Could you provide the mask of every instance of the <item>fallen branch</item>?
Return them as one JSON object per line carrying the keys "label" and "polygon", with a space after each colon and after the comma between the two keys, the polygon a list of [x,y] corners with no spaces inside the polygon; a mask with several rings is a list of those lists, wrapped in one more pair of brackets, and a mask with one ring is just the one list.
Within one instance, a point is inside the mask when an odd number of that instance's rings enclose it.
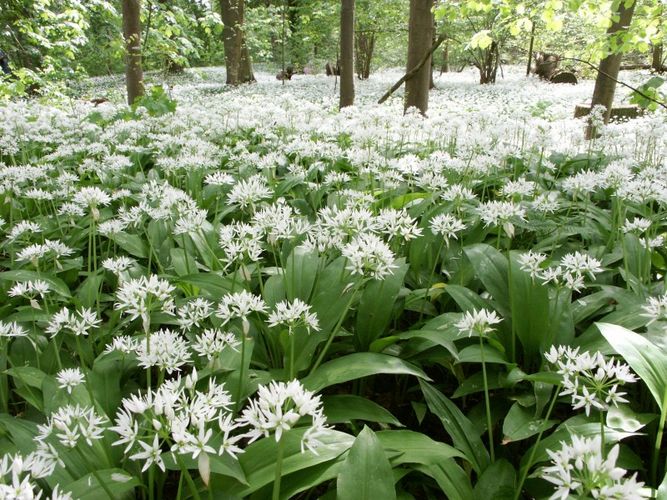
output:
{"label": "fallen branch", "polygon": [[409,71],[402,77],[379,99],[378,104],[382,104],[397,90],[408,80],[415,76],[426,63],[432,55],[447,37],[444,35],[440,35],[416,66]]}

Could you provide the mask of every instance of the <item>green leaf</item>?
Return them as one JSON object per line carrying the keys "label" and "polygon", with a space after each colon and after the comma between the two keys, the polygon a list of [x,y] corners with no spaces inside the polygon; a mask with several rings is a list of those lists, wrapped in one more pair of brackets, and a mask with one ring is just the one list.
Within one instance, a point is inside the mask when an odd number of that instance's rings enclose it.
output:
{"label": "green leaf", "polygon": [[502,255],[499,251],[486,244],[476,244],[464,247],[466,256],[472,265],[478,278],[497,303],[499,311],[503,317],[510,317],[510,306],[508,290],[508,265],[506,257]]}
{"label": "green leaf", "polygon": [[425,465],[431,465],[439,463],[444,459],[453,458],[464,458],[464,456],[460,451],[449,445],[434,440],[424,434],[408,430],[389,430],[387,431],[381,431],[376,434],[386,451],[396,452],[396,455],[392,457],[391,461],[394,466],[401,464],[417,463]]}
{"label": "green leaf", "polygon": [[146,241],[138,235],[121,232],[110,235],[110,239],[115,242],[118,246],[132,256],[139,258],[147,258],[149,250]]}
{"label": "green leaf", "polygon": [[379,498],[388,500],[396,499],[392,469],[383,447],[377,437],[369,427],[364,428],[355,440],[345,461],[342,465],[337,480],[337,500],[374,500]]}
{"label": "green leaf", "polygon": [[403,285],[404,278],[408,268],[405,259],[399,259],[396,263],[398,267],[393,274],[380,281],[374,280],[366,286],[361,296],[358,308],[364,314],[357,314],[356,320],[355,339],[358,345],[358,351],[368,351],[370,344],[384,333],[391,320],[395,302]]}
{"label": "green leaf", "polygon": [[420,385],[430,410],[440,419],[445,429],[451,437],[455,447],[462,452],[478,474],[482,473],[489,464],[489,455],[477,431],[471,421],[462,413],[460,409],[439,391],[425,381],[420,380]]}
{"label": "green leaf", "polygon": [[482,351],[483,351],[485,363],[489,363],[510,364],[503,353],[496,349],[485,344],[482,349],[481,345],[474,344],[462,349],[459,353],[457,363],[482,363]]}
{"label": "green leaf", "polygon": [[479,479],[474,489],[474,500],[508,500],[514,498],[516,472],[513,466],[505,459],[499,459],[488,467]]}
{"label": "green leaf", "polygon": [[[239,455],[239,461],[244,471],[248,486],[227,477],[218,478],[216,486],[230,495],[245,497],[258,490],[268,484],[273,482],[274,478],[277,453],[277,445],[276,440],[272,437],[259,440],[246,448],[244,453]],[[354,438],[348,434],[333,430],[328,430],[318,439],[323,444],[317,449],[318,455],[308,451],[301,453],[301,439],[306,429],[296,429],[284,433],[282,437],[284,448],[282,470],[283,475],[304,470],[317,465],[334,460],[349,449],[354,442]]]}
{"label": "green leaf", "polygon": [[366,352],[368,353],[356,353],[341,357],[325,363],[320,366],[302,381],[304,386],[310,390],[318,392],[327,387],[364,377],[379,374],[412,375],[425,380],[430,380],[426,374],[418,367],[393,356],[383,354]]}
{"label": "green leaf", "polygon": [[386,409],[374,402],[362,397],[354,395],[333,395],[323,397],[324,413],[329,424],[348,423],[353,420],[358,420],[402,426],[402,424]]}
{"label": "green leaf", "polygon": [[648,387],[656,402],[662,411],[666,411],[667,397],[667,352],[638,334],[621,326],[604,323],[595,323],[607,341],[616,352],[621,355],[634,371]]}
{"label": "green leaf", "polygon": [[318,275],[317,271],[320,263],[319,253],[315,250],[308,251],[303,247],[299,246],[294,249],[288,257],[285,266],[285,281],[287,298],[292,301],[297,297],[306,302],[309,301],[314,285]]}
{"label": "green leaf", "polygon": [[529,273],[523,272],[517,259],[519,252],[511,252],[510,297],[512,325],[527,357],[533,366],[540,366],[541,351],[549,348],[553,343],[553,337],[557,330],[553,326],[558,324],[550,314],[549,288],[537,280],[533,281]]}
{"label": "green leaf", "polygon": [[543,419],[535,417],[534,411],[524,407],[518,403],[514,403],[507,414],[504,421],[503,428],[503,444],[522,440],[532,436],[550,428],[557,424],[558,420],[552,420],[546,421]]}
{"label": "green leaf", "polygon": [[98,500],[102,498],[108,498],[108,494],[98,480],[98,476],[101,480],[113,494],[115,499],[122,499],[142,483],[136,478],[130,475],[125,471],[121,469],[107,469],[97,471],[97,476],[91,473],[67,485],[62,485],[62,490],[71,492],[72,496],[81,500]]}
{"label": "green leaf", "polygon": [[[232,280],[226,276],[222,276],[216,273],[210,272],[211,273],[192,274],[180,277],[179,279],[179,283],[186,283],[194,286],[201,290],[204,297],[214,300],[219,300],[225,295],[231,292],[232,288]],[[240,288],[238,281],[236,287]]]}

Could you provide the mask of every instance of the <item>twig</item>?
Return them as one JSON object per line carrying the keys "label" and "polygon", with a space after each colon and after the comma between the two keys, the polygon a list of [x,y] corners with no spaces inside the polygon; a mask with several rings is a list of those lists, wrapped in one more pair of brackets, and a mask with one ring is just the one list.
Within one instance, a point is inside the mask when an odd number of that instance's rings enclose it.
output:
{"label": "twig", "polygon": [[444,35],[440,35],[429,50],[423,57],[416,66],[409,71],[402,77],[379,99],[378,104],[382,104],[405,82],[413,77],[425,65],[428,60],[447,37]]}

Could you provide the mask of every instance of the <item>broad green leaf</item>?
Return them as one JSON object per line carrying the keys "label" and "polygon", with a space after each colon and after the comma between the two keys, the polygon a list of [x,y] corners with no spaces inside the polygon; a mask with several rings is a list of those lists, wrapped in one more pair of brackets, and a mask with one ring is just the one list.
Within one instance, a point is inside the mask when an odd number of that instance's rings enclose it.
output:
{"label": "broad green leaf", "polygon": [[365,426],[352,445],[345,461],[342,465],[337,480],[337,500],[374,500],[379,498],[388,500],[396,499],[392,469],[383,447],[375,434],[370,428]]}
{"label": "broad green leaf", "polygon": [[509,362],[504,354],[498,350],[485,344],[483,348],[477,344],[473,344],[461,350],[458,356],[458,363],[482,363],[482,355],[483,353],[485,363],[490,363],[509,364]]}
{"label": "broad green leaf", "polygon": [[[225,295],[232,291],[232,279],[227,276],[222,276],[216,273],[202,273],[183,276],[179,278],[179,282],[195,286],[201,291],[204,297],[217,301],[221,299]],[[241,289],[240,280],[237,280],[235,290],[237,292]]]}
{"label": "broad green leaf", "polygon": [[538,280],[533,280],[529,273],[522,271],[517,260],[519,253],[512,251],[510,263],[510,281],[509,286],[512,326],[523,348],[525,358],[524,362],[536,367],[540,366],[541,351],[549,348],[553,343],[553,338],[557,330],[553,326],[559,325],[550,314],[549,288],[545,286]]}
{"label": "broad green leaf", "polygon": [[558,423],[557,419],[546,421],[541,418],[535,417],[534,410],[522,406],[518,403],[514,403],[507,414],[503,424],[503,444],[522,440],[537,434],[552,427]]}
{"label": "broad green leaf", "polygon": [[507,258],[497,250],[486,244],[474,244],[476,245],[467,246],[463,249],[466,256],[472,265],[478,278],[497,303],[499,311],[503,317],[510,317],[510,306],[508,290],[508,267]]}
{"label": "broad green leaf", "polygon": [[62,485],[62,491],[71,492],[73,498],[77,498],[83,500],[98,500],[104,498],[108,498],[108,494],[98,480],[98,476],[106,486],[109,491],[114,495],[114,499],[120,499],[124,498],[137,487],[142,484],[136,477],[132,476],[122,469],[106,469],[97,471],[96,475],[91,473],[67,485]]}
{"label": "broad green leaf", "polygon": [[371,343],[384,333],[391,320],[395,302],[402,287],[404,278],[408,268],[405,259],[399,259],[396,263],[398,267],[393,274],[380,281],[375,280],[367,284],[361,296],[358,307],[359,313],[356,318],[355,339],[359,351],[368,351]]}
{"label": "broad green leaf", "polygon": [[[354,438],[348,434],[333,430],[326,431],[319,439],[322,444],[317,450],[317,455],[307,450],[302,454],[301,449],[301,439],[306,429],[297,429],[285,432],[280,440],[284,440],[284,449],[282,471],[283,475],[303,470],[335,459],[348,450],[354,442]],[[239,455],[239,460],[244,471],[248,485],[247,487],[239,483],[222,477],[221,485],[229,494],[244,497],[274,481],[275,466],[277,451],[277,444],[274,437],[259,440],[246,448],[244,453]]]}
{"label": "broad green leaf", "polygon": [[386,409],[374,402],[362,397],[353,395],[332,395],[323,397],[324,414],[326,415],[328,424],[347,423],[353,420],[360,420],[402,426],[402,424]]}
{"label": "broad green leaf", "polygon": [[433,478],[444,493],[446,498],[450,500],[469,500],[473,498],[473,490],[468,476],[464,470],[452,459],[447,459],[429,466],[419,464],[413,468]]}
{"label": "broad green leaf", "polygon": [[482,473],[489,464],[489,455],[480,437],[478,432],[468,418],[462,413],[460,409],[439,391],[425,381],[420,380],[420,385],[430,410],[440,419],[445,429],[452,439],[455,447],[462,452],[478,474]]}
{"label": "broad green leaf", "polygon": [[298,298],[308,303],[316,280],[318,276],[318,269],[320,262],[319,253],[314,250],[307,250],[303,247],[299,246],[294,249],[287,258],[285,265],[285,283],[287,298],[291,301]]}
{"label": "broad green leaf", "polygon": [[111,234],[109,238],[122,249],[132,256],[139,258],[147,258],[149,250],[146,240],[135,234],[130,234],[121,232],[119,233]]}
{"label": "broad green leaf", "polygon": [[418,367],[396,357],[384,354],[367,352],[368,353],[356,353],[341,357],[325,363],[320,366],[312,373],[302,380],[303,385],[310,390],[318,392],[327,387],[364,377],[379,374],[412,375],[425,380],[430,380],[426,374]]}
{"label": "broad green leaf", "polygon": [[396,455],[392,457],[391,461],[394,466],[401,464],[417,463],[425,465],[431,465],[439,463],[444,459],[453,458],[464,458],[464,456],[460,451],[449,445],[434,440],[424,434],[408,430],[389,430],[387,431],[380,431],[376,434],[386,451],[396,452]]}
{"label": "broad green leaf", "polygon": [[506,459],[499,459],[488,467],[480,477],[474,489],[474,500],[509,500],[514,498],[516,473],[514,468]]}
{"label": "broad green leaf", "polygon": [[603,336],[616,352],[621,355],[634,371],[648,387],[656,402],[662,411],[666,411],[667,399],[667,353],[657,346],[638,334],[620,326],[606,323],[595,323]]}

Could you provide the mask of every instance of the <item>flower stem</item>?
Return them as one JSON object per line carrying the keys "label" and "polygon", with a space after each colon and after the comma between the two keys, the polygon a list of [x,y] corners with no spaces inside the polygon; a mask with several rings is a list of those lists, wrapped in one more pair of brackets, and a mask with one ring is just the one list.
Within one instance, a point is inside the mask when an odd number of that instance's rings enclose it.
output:
{"label": "flower stem", "polygon": [[358,286],[355,286],[351,293],[350,298],[337,323],[334,328],[331,332],[324,347],[310,371],[309,374],[312,374],[319,366],[322,362],[336,335],[341,326],[354,299],[358,288]]}
{"label": "flower stem", "polygon": [[489,444],[491,462],[495,463],[495,457],[493,435],[492,422],[490,409],[491,409],[489,396],[487,374],[485,362],[483,336],[479,335],[480,343],[480,351],[482,366],[484,389],[486,412],[487,425]]}
{"label": "flower stem", "polygon": [[274,480],[272,496],[272,500],[279,500],[280,496],[280,490],[282,470],[283,450],[284,441],[282,439],[278,444]]}
{"label": "flower stem", "polygon": [[657,474],[659,457],[663,435],[665,423],[667,416],[667,390],[663,395],[663,402],[654,447],[651,468],[651,475],[654,485],[658,485],[658,479]]}
{"label": "flower stem", "polygon": [[[535,455],[545,429],[545,426],[538,435],[535,443],[532,448],[528,460],[522,470],[519,482],[515,492],[514,500],[518,500],[520,497],[523,485],[526,479],[531,466],[532,466]],[[560,383],[557,387],[546,414],[544,421],[546,423],[550,417],[561,388]]]}
{"label": "flower stem", "polygon": [[237,413],[240,407],[241,399],[243,395],[243,391],[245,371],[245,359],[246,339],[246,335],[242,333],[241,348],[241,361],[239,373],[239,378],[235,403],[235,408],[234,413]]}

